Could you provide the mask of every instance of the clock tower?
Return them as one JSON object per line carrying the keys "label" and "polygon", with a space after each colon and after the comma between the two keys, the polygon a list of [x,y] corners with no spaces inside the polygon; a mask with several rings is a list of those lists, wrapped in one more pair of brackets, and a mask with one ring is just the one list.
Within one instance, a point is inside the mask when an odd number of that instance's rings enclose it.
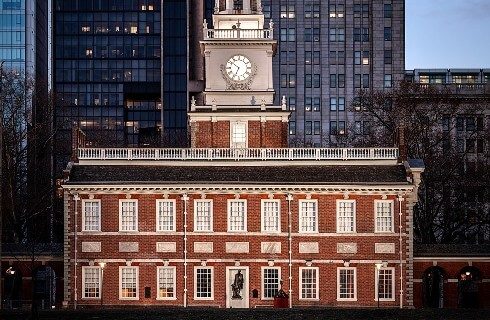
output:
{"label": "clock tower", "polygon": [[191,138],[191,146],[195,148],[272,148],[287,147],[287,127],[290,113],[286,109],[286,102],[284,97],[280,106],[273,106],[274,95],[272,67],[272,61],[277,44],[273,37],[273,22],[265,23],[260,0],[216,0],[213,17],[213,28],[208,28],[208,23],[204,20],[203,29],[204,39],[200,42],[205,61],[205,78],[204,105],[197,105],[193,97],[189,114]]}

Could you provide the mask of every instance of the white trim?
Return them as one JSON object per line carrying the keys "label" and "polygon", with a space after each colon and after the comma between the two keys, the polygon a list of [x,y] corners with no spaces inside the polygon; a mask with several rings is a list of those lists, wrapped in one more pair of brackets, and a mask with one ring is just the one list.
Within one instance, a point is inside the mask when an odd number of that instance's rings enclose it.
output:
{"label": "white trim", "polygon": [[[175,232],[176,230],[176,200],[174,199],[156,199],[155,205],[156,205],[156,232],[162,233]],[[159,230],[161,226],[160,225],[159,213],[160,203],[164,203],[166,202],[173,203],[173,207],[172,205],[173,210],[172,215],[173,213],[173,221],[172,230]]]}
{"label": "white trim", "polygon": [[[299,300],[308,301],[318,301],[319,299],[319,268],[317,267],[299,267],[299,272],[298,276],[299,280],[298,279],[299,289],[298,287]],[[303,298],[302,295],[302,288],[303,284],[302,273],[303,270],[315,270],[316,276],[316,287],[315,292],[316,290],[316,297],[314,298]]]}
{"label": "white trim", "polygon": [[[395,271],[396,271],[394,267],[381,267],[379,271],[384,270],[391,270],[392,276],[392,285],[391,289],[392,298],[390,299],[384,298],[380,298],[379,301],[384,302],[395,301],[395,295],[396,297],[395,288]],[[374,282],[375,290],[375,301],[378,301],[378,283],[379,279],[378,278],[379,276],[378,270],[375,266],[374,271],[375,269],[375,284]]]}
{"label": "white trim", "polygon": [[[82,231],[85,232],[89,232],[91,233],[96,232],[100,232],[101,230],[101,221],[102,219],[101,214],[102,216],[101,200],[99,199],[82,199]],[[97,230],[86,230],[86,226],[85,221],[86,220],[85,215],[85,208],[86,202],[96,202],[99,204],[98,209],[99,210],[98,215],[99,213],[98,222],[98,226]]]}
{"label": "white trim", "polygon": [[[318,200],[316,199],[301,199],[299,200],[298,201],[298,233],[301,234],[317,234],[319,229],[319,211]],[[301,231],[302,223],[302,214],[301,207],[302,203],[315,203],[315,230],[311,231]]]}
{"label": "white trim", "polygon": [[[102,291],[101,282],[101,268],[97,266],[82,266],[81,270],[82,272],[82,291],[81,293],[82,299],[87,300],[100,300],[101,298],[101,289]],[[86,285],[85,280],[85,270],[87,270],[88,269],[97,269],[99,274],[99,282],[98,280],[99,288],[98,297],[86,297],[85,294],[85,289]]]}
{"label": "white trim", "polygon": [[[245,199],[228,199],[227,202],[227,231],[233,233],[246,233],[247,231],[247,200]],[[242,231],[230,230],[230,223],[231,207],[231,203],[234,202],[240,202],[244,203],[244,230]]]}
{"label": "white trim", "polygon": [[[337,301],[357,301],[357,268],[355,267],[337,267]],[[341,298],[340,295],[340,274],[341,270],[353,270],[354,280],[354,298]]]}
{"label": "white trim", "polygon": [[[194,266],[194,300],[205,301],[209,301],[214,300],[214,267],[212,266]],[[210,269],[211,271],[211,297],[207,298],[197,297],[197,270],[200,269]]]}
{"label": "white trim", "polygon": [[[156,273],[157,279],[157,289],[156,287],[157,292],[156,296],[156,300],[176,300],[177,298],[176,278],[176,267],[174,266],[158,266],[157,269],[157,275]],[[162,269],[171,269],[173,272],[173,297],[160,297],[159,293],[160,287],[160,270]]]}
{"label": "white trim", "polygon": [[[194,228],[193,228],[195,233],[208,233],[213,232],[214,228],[214,224],[213,199],[194,199],[194,203],[193,204],[194,208],[193,213],[194,211]],[[197,223],[197,202],[205,202],[210,204],[209,210],[210,216],[210,230],[205,231],[201,230],[197,231],[196,229]]]}
{"label": "white trim", "polygon": [[[119,199],[119,232],[127,233],[128,232],[138,232],[139,227],[138,210],[138,199]],[[122,204],[125,202],[135,202],[135,221],[136,229],[134,230],[122,230]]]}
{"label": "white trim", "polygon": [[[336,202],[336,231],[337,233],[348,234],[352,234],[357,232],[357,225],[356,221],[357,217],[357,211],[356,213],[357,208],[356,204],[356,200],[337,199]],[[339,212],[340,204],[341,202],[352,203],[353,203],[353,231],[340,231],[339,228],[340,228],[339,223]]]}
{"label": "white trim", "polygon": [[[119,300],[139,300],[139,266],[119,266]],[[136,297],[122,297],[122,269],[124,268],[134,268],[136,271]]]}
{"label": "white trim", "polygon": [[[374,232],[379,234],[379,233],[383,234],[384,233],[394,233],[394,200],[374,200]],[[391,231],[378,231],[377,220],[377,204],[380,203],[390,203],[391,205]]]}
{"label": "white trim", "polygon": [[273,266],[272,267],[268,266],[261,266],[261,296],[260,294],[261,300],[274,300],[274,297],[269,298],[265,297],[264,296],[264,270],[267,269],[274,269],[278,270],[278,288],[280,287],[281,275],[282,268]]}
{"label": "white trim", "polygon": [[[261,199],[261,231],[262,233],[271,234],[276,234],[281,233],[281,200],[279,199]],[[264,210],[264,204],[267,202],[274,202],[278,203],[278,230],[272,231],[268,230],[266,231],[264,227]]]}

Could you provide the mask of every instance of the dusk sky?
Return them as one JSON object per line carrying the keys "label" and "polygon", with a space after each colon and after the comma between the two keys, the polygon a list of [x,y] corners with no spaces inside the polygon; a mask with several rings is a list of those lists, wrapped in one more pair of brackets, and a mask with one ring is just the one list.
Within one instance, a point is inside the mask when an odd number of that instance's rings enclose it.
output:
{"label": "dusk sky", "polygon": [[423,68],[490,68],[490,0],[406,0],[406,69]]}

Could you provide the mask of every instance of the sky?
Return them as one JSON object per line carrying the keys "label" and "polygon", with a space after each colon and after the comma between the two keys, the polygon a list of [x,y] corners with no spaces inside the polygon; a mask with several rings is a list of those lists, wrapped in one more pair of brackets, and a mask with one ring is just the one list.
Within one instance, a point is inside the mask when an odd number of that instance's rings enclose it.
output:
{"label": "sky", "polygon": [[406,0],[406,69],[437,68],[490,68],[490,0]]}

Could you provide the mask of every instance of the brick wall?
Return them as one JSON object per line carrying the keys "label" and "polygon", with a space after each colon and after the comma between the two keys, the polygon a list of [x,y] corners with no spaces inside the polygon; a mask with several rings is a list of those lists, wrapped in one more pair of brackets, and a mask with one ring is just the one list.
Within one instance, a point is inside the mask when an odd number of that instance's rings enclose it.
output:
{"label": "brick wall", "polygon": [[[399,248],[398,233],[374,234],[374,200],[381,200],[381,195],[351,195],[349,199],[356,200],[356,234],[336,234],[336,199],[343,199],[344,195],[311,195],[311,199],[318,199],[319,225],[319,234],[299,234],[298,199],[307,199],[306,194],[295,194],[291,203],[292,249],[292,281],[293,305],[365,306],[375,306],[375,263],[385,259],[395,271],[394,301],[380,302],[384,306],[399,306]],[[102,232],[82,232],[82,214],[78,215],[78,296],[78,305],[100,305],[100,299],[91,300],[82,298],[82,287],[81,266],[96,265],[100,258],[108,262],[104,272],[103,303],[109,305],[139,305],[146,304],[183,305],[184,207],[180,195],[170,195],[169,199],[176,199],[176,232],[166,233],[156,231],[156,199],[163,199],[162,195],[146,194],[132,194],[131,199],[138,199],[138,232],[119,232],[119,200],[127,198],[126,194],[96,194],[94,198],[101,200],[102,214]],[[271,305],[272,301],[260,299],[261,287],[261,266],[267,266],[270,259],[274,260],[274,266],[281,266],[281,277],[284,281],[284,290],[289,291],[288,244],[288,202],[285,194],[276,194],[274,199],[281,199],[281,234],[261,234],[261,199],[268,199],[268,194],[241,194],[240,199],[247,199],[247,233],[227,233],[227,200],[235,198],[233,194],[210,194],[205,197],[213,200],[213,233],[194,233],[194,200],[203,197],[199,194],[190,194],[187,210],[187,244],[189,304],[211,305],[225,307],[226,301],[226,266],[234,266],[238,259],[241,266],[248,266],[250,274],[249,293],[254,289],[259,290],[259,299],[250,297],[250,307],[261,304]],[[176,281],[177,300],[156,301],[156,267],[164,265],[164,259],[169,260],[169,266],[177,266]],[[194,266],[199,266],[202,260],[206,260],[208,266],[214,266],[214,301],[194,301]],[[337,267],[344,266],[344,261],[350,261],[350,267],[357,267],[357,301],[337,302]],[[139,268],[139,301],[119,301],[119,267],[126,265],[126,261]],[[312,260],[312,267],[319,267],[319,300],[299,300],[299,267],[306,267],[306,260]],[[249,253],[231,253],[226,251],[226,242],[248,242]],[[261,242],[281,242],[281,253],[262,253]],[[156,253],[156,242],[176,242],[176,252]],[[194,242],[213,242],[213,253],[194,253]],[[337,253],[337,243],[357,243],[357,253]],[[300,242],[318,243],[319,253],[300,253]],[[101,242],[101,252],[82,252],[82,242]],[[119,252],[119,242],[138,242],[138,252]],[[375,253],[375,243],[394,243],[394,253]],[[398,226],[397,218],[398,206],[395,196],[388,196],[388,200],[394,200],[395,231]],[[151,298],[145,298],[145,287],[151,288]],[[82,213],[82,201],[78,201],[78,211]],[[88,195],[82,195],[82,199],[88,199]]]}

